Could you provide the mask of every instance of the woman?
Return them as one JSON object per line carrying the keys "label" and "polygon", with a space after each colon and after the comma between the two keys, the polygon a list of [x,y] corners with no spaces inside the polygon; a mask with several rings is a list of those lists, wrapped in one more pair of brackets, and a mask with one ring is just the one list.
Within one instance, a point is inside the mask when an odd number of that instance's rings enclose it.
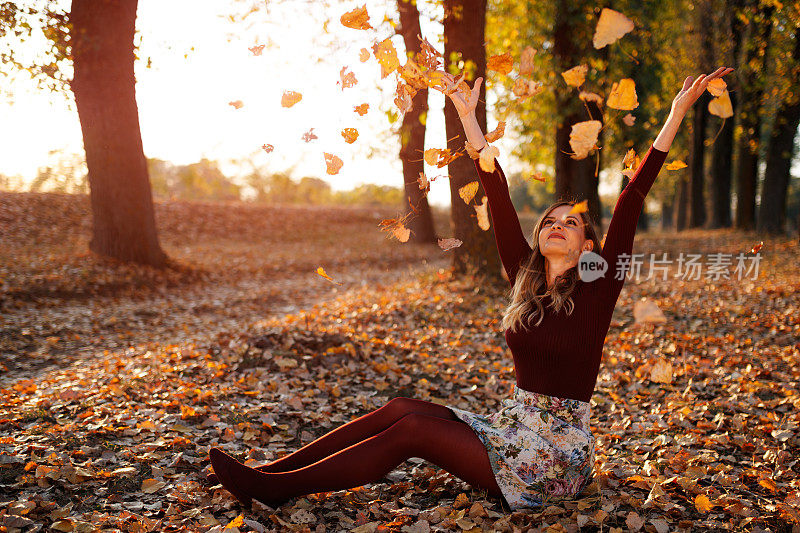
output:
{"label": "woman", "polygon": [[[498,250],[511,286],[510,301],[503,318],[504,335],[514,357],[516,378],[513,395],[499,411],[485,417],[454,407],[408,398],[394,398],[381,407],[334,430],[298,450],[259,469],[247,467],[215,447],[209,452],[214,471],[222,485],[248,507],[252,497],[275,508],[292,497],[319,492],[347,489],[378,481],[408,458],[417,457],[430,461],[470,484],[503,500],[511,509],[540,506],[549,501],[574,497],[591,481],[595,439],[589,428],[589,401],[595,385],[605,337],[625,277],[616,272],[617,256],[631,253],[636,225],[645,198],[661,167],[683,117],[712,80],[734,71],[723,67],[708,76],[688,77],[673,102],[667,121],[624,191],[620,194],[600,255],[609,263],[606,275],[588,283],[579,279],[576,268],[581,251],[600,251],[600,242],[586,213],[569,214],[574,202],[557,202],[546,210],[534,228],[533,250],[527,243],[510,199],[507,183],[498,164],[493,173],[484,172],[476,162],[477,172],[488,198]],[[477,79],[468,98],[456,91],[446,91],[457,110],[471,145],[479,151],[487,144],[474,115],[482,78]],[[453,77],[445,74],[452,87]]]}

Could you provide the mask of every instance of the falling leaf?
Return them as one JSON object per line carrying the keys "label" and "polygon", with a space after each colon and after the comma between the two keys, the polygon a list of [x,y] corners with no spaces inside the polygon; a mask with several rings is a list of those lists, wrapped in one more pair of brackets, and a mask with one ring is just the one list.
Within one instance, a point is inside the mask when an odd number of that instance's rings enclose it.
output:
{"label": "falling leaf", "polygon": [[373,52],[381,67],[381,79],[385,78],[400,66],[396,50],[390,38],[388,38],[373,46]]}
{"label": "falling leaf", "polygon": [[310,128],[309,130],[302,135],[302,140],[307,143],[319,138],[313,133],[314,128]]}
{"label": "falling leaf", "polygon": [[579,160],[586,158],[591,150],[597,148],[597,142],[599,133],[602,128],[602,122],[595,120],[590,120],[573,124],[571,129],[569,143],[574,153],[571,158]]}
{"label": "falling leaf", "polygon": [[709,499],[706,495],[701,493],[696,496],[694,500],[694,503],[697,510],[702,513],[706,513],[710,511],[713,506]]}
{"label": "falling leaf", "polygon": [[281,106],[284,107],[289,108],[299,102],[302,98],[302,94],[298,92],[292,91],[284,91],[281,100]]}
{"label": "falling leaf", "polygon": [[335,281],[324,271],[323,267],[318,267],[316,271],[317,274],[330,281],[334,283],[342,285],[341,284],[341,283]]}
{"label": "falling leaf", "polygon": [[392,230],[394,236],[401,242],[407,242],[409,238],[410,234],[410,229],[405,227],[394,227]]}
{"label": "falling leaf", "polygon": [[530,75],[533,73],[534,65],[534,57],[536,52],[531,46],[527,46],[522,52],[521,54],[519,72],[520,75]]}
{"label": "falling leaf", "polygon": [[463,186],[458,189],[459,196],[463,199],[466,204],[469,204],[474,197],[478,190],[479,186],[479,181],[473,181]]}
{"label": "falling leaf", "polygon": [[580,87],[584,83],[586,74],[588,70],[588,65],[583,64],[572,68],[566,71],[562,72],[562,76],[567,84],[574,87]]}
{"label": "falling leaf", "polygon": [[488,198],[483,195],[481,203],[474,206],[478,220],[478,224],[481,229],[485,231],[489,229],[490,227],[488,215]]}
{"label": "falling leaf", "polygon": [[413,87],[400,81],[398,81],[394,103],[402,113],[406,113],[412,109],[413,105],[413,97],[416,91]]}
{"label": "falling leaf", "polygon": [[485,138],[488,143],[494,142],[498,140],[503,137],[505,129],[506,122],[501,120],[495,130],[486,134]]}
{"label": "falling leaf", "polygon": [[520,77],[516,79],[515,83],[512,89],[513,94],[519,98],[528,98],[536,95],[540,93],[545,89],[541,82],[525,79]]}
{"label": "falling leaf", "polygon": [[480,168],[487,172],[495,172],[495,160],[499,155],[499,149],[491,145],[487,145],[481,150],[479,160],[479,164]]}
{"label": "falling leaf", "polygon": [[487,71],[495,71],[506,75],[510,73],[513,67],[513,59],[510,52],[503,53],[505,54],[494,55],[487,58],[487,63],[486,67]]}
{"label": "falling leaf", "polygon": [[460,246],[463,244],[462,241],[456,238],[439,238],[438,243],[439,247],[444,251],[448,251],[449,250]]}
{"label": "falling leaf", "polygon": [[369,103],[364,103],[354,107],[354,112],[358,113],[360,116],[364,116],[368,111],[369,107]]}
{"label": "falling leaf", "polygon": [[354,9],[344,14],[340,18],[340,22],[346,27],[359,30],[364,30],[373,29],[369,22],[369,16],[366,9],[365,3],[362,7]]}
{"label": "falling leaf", "polygon": [[452,161],[460,157],[461,153],[451,154],[449,149],[437,149],[433,148],[425,150],[424,155],[424,159],[427,164],[433,166],[434,164],[437,168],[441,168],[447,165]]}
{"label": "falling leaf", "polygon": [[643,299],[636,302],[634,306],[633,312],[636,323],[666,323],[666,318],[661,310],[654,301],[647,299]]}
{"label": "falling leaf", "polygon": [[635,118],[631,113],[627,113],[622,119],[624,124],[628,126],[633,126],[635,122]]}
{"label": "falling leaf", "polygon": [[680,160],[677,160],[677,159],[665,166],[666,171],[667,170],[676,170],[680,169],[688,167],[687,166],[687,164]]}
{"label": "falling leaf", "polygon": [[579,96],[580,99],[586,102],[595,102],[601,109],[604,104],[604,100],[603,97],[594,92],[584,91],[580,91]]}
{"label": "falling leaf", "polygon": [[263,143],[262,148],[266,153],[270,153],[274,150],[274,146],[270,144],[264,144]]}
{"label": "falling leaf", "polygon": [[622,174],[630,179],[632,179],[634,173],[638,168],[640,164],[640,158],[632,148],[626,154],[623,160],[623,167]]}
{"label": "falling leaf", "polygon": [[379,224],[383,231],[389,231],[391,235],[401,242],[407,242],[410,235],[410,229],[405,226],[405,221],[410,217],[411,213],[411,212],[402,217],[395,219],[382,219]]}
{"label": "falling leaf", "polygon": [[230,101],[228,104],[238,110],[239,109],[244,105],[242,101],[241,100],[238,100],[234,101]]}
{"label": "falling leaf", "polygon": [[763,245],[763,241],[760,241],[759,243],[755,245],[751,248],[750,253],[757,253],[762,249]]}
{"label": "falling leaf", "polygon": [[610,108],[624,110],[631,110],[638,107],[638,103],[634,79],[629,78],[623,78],[618,83],[614,82],[610,93],[605,104]]}
{"label": "falling leaf", "polygon": [[324,156],[327,167],[327,173],[330,175],[336,175],[343,166],[343,162],[340,158],[335,155],[325,152],[324,151]]}
{"label": "falling leaf", "polygon": [[617,11],[607,8],[602,9],[593,37],[593,45],[595,49],[600,49],[616,41],[623,36],[634,29],[633,21],[621,13]]}
{"label": "falling leaf", "polygon": [[256,45],[247,49],[255,56],[259,56],[262,55],[263,49],[264,51],[265,45],[263,44],[259,45]]}
{"label": "falling leaf", "polygon": [[480,151],[476,149],[475,148],[469,141],[465,141],[465,147],[466,151],[471,159],[475,160],[479,158],[480,156]]}
{"label": "falling leaf", "polygon": [[727,118],[733,116],[732,104],[727,89],[725,89],[722,94],[718,97],[711,99],[708,105],[708,111],[714,115],[723,118]]}
{"label": "falling leaf", "polygon": [[420,171],[418,179],[418,183],[420,190],[421,190],[427,193],[430,189],[430,183],[423,171],[421,173]]}
{"label": "falling leaf", "polygon": [[369,59],[370,55],[369,49],[363,48],[360,50],[359,59],[361,63],[365,62]]}
{"label": "falling leaf", "polygon": [[567,215],[584,213],[588,211],[588,200],[584,200],[574,204],[568,213],[567,213],[561,218],[565,221]]}
{"label": "falling leaf", "polygon": [[357,129],[353,128],[345,128],[340,132],[346,142],[350,144],[354,143],[357,139],[359,135]]}
{"label": "falling leaf", "polygon": [[529,179],[533,179],[541,182],[545,182],[546,180],[546,176],[541,172],[534,172],[529,178]]}
{"label": "falling leaf", "polygon": [[340,71],[340,82],[336,82],[342,84],[342,90],[353,86],[357,84],[357,80],[353,72],[347,72],[347,66],[344,66]]}
{"label": "falling leaf", "polygon": [[663,358],[660,358],[653,366],[650,372],[650,380],[654,382],[668,384],[672,382],[673,378],[673,369],[671,363]]}
{"label": "falling leaf", "polygon": [[725,80],[721,78],[715,78],[708,82],[707,89],[713,97],[717,97],[721,96],[725,92],[727,91],[727,84]]}

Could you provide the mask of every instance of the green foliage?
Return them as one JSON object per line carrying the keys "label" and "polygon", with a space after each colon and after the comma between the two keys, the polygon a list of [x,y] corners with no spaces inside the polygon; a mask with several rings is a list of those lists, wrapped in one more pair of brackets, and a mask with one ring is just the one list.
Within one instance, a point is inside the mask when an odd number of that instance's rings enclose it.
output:
{"label": "green foliage", "polygon": [[234,183],[225,176],[218,167],[216,162],[204,158],[198,162],[187,165],[175,166],[168,162],[157,159],[148,159],[148,169],[154,196],[165,198],[177,198],[189,200],[234,200],[240,198],[240,186]]}

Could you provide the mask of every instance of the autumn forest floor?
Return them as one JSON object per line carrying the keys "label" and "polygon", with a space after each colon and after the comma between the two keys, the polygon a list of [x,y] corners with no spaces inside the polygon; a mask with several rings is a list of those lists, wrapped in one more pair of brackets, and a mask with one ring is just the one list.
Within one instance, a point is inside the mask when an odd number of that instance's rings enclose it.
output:
{"label": "autumn forest floor", "polygon": [[[0,192],[0,531],[359,531],[648,531],[705,530],[800,531],[800,249],[797,241],[732,231],[649,232],[638,235],[634,253],[667,253],[674,265],[679,253],[747,253],[762,239],[758,279],[690,279],[628,281],[617,304],[593,400],[591,427],[598,440],[594,483],[577,499],[534,510],[510,512],[496,500],[423,460],[411,459],[380,481],[363,487],[296,498],[276,510],[257,504],[245,510],[224,490],[207,482],[209,448],[219,446],[253,466],[265,463],[398,396],[420,398],[487,414],[512,392],[514,367],[499,326],[506,288],[450,277],[450,251],[388,240],[377,223],[398,214],[389,209],[168,202],[155,206],[162,246],[179,267],[162,271],[105,261],[87,252],[90,218],[88,197]],[[633,317],[633,304],[644,296],[658,305],[668,319],[662,324],[639,324]],[[672,365],[672,377],[661,383],[651,371],[661,358]],[[450,236],[445,217],[436,220],[442,238]],[[314,273],[320,265],[340,286]],[[523,228],[532,228],[534,218],[522,216]]]}

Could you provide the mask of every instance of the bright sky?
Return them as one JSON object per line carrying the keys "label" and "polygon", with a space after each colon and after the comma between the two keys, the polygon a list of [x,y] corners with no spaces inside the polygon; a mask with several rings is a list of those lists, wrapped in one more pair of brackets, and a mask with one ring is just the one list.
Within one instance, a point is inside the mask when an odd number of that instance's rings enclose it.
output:
{"label": "bright sky", "polygon": [[[235,161],[247,160],[267,172],[290,171],[294,179],[312,175],[327,180],[335,190],[349,189],[362,182],[402,186],[402,170],[397,154],[400,145],[396,136],[391,136],[385,111],[394,107],[395,74],[380,80],[380,67],[373,55],[365,64],[359,61],[359,50],[392,35],[391,26],[381,22],[394,3],[366,1],[374,31],[362,31],[346,28],[338,21],[341,14],[365,3],[344,2],[330,12],[329,34],[322,31],[324,16],[304,13],[299,2],[271,2],[269,17],[263,9],[242,23],[233,24],[222,17],[236,11],[236,3],[207,0],[140,0],[137,17],[139,59],[136,63],[137,97],[145,155],[185,165],[205,157],[217,161],[229,177],[244,174],[251,168]],[[39,168],[66,154],[83,154],[80,126],[72,95],[58,96],[39,89],[28,79],[18,76],[3,86],[14,98],[0,103],[0,173],[31,180]],[[443,115],[444,95],[431,90],[427,126],[426,148],[446,146]],[[443,177],[433,182],[429,197],[432,204],[450,205],[448,182]],[[327,175],[323,152],[334,153],[345,162],[338,176]],[[359,84],[343,90],[337,83],[342,65],[354,72]],[[426,38],[440,49],[441,25],[422,22]],[[289,109],[279,105],[284,89],[303,93],[303,100]],[[346,127],[356,127],[361,135],[353,145],[346,144],[339,132]],[[370,112],[362,118],[353,111],[354,105],[370,103]],[[318,139],[306,144],[300,136],[313,127]],[[405,53],[401,36],[392,37],[402,61]],[[426,167],[426,176],[441,175],[447,168]],[[256,44],[268,45],[259,57],[247,49]],[[269,143],[276,147],[269,155],[260,147]],[[511,146],[499,142],[501,153],[509,154]],[[244,106],[237,110],[228,103],[240,99]],[[489,130],[497,125],[490,112]],[[152,58],[152,67],[146,69],[147,57]],[[431,8],[420,1],[421,9]]]}

